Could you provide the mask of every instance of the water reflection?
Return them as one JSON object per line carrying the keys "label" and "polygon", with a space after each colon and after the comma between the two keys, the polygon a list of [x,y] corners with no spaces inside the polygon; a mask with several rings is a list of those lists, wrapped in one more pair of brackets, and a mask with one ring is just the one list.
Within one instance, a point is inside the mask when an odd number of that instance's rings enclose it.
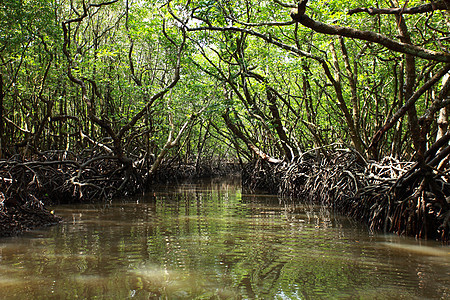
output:
{"label": "water reflection", "polygon": [[0,299],[52,299],[70,298],[141,299],[245,299],[356,298],[403,299],[444,298],[449,297],[450,263],[449,248],[432,242],[421,242],[394,236],[370,235],[365,228],[345,218],[334,215],[325,209],[306,204],[280,203],[277,197],[266,195],[243,195],[237,183],[226,181],[212,181],[207,183],[185,184],[174,186],[161,186],[145,196],[124,199],[105,205],[55,206],[54,211],[65,218],[66,222],[60,226],[30,233],[25,236],[0,240]]}

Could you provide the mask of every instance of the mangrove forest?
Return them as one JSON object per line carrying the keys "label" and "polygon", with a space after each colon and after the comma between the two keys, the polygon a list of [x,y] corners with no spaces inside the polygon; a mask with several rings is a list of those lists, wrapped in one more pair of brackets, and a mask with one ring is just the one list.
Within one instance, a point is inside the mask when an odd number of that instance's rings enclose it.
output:
{"label": "mangrove forest", "polygon": [[450,228],[450,0],[373,1],[311,0],[293,1],[209,0],[2,0],[0,4],[0,236],[12,236],[31,229],[61,222],[61,217],[46,207],[57,204],[103,203],[144,193],[157,184],[191,178],[208,178],[239,172],[243,190],[276,194],[281,202],[315,204],[355,220],[370,230],[448,243]]}

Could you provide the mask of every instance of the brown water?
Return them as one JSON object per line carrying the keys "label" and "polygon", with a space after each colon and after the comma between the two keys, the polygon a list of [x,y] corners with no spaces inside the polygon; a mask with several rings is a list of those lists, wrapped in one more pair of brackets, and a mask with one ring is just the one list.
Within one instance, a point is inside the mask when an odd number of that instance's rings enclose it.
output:
{"label": "brown water", "polygon": [[326,210],[308,205],[280,204],[278,198],[271,196],[242,194],[238,185],[228,181],[160,187],[156,192],[139,197],[124,199],[105,205],[77,205],[54,207],[54,212],[67,220],[62,225],[33,232],[21,237],[0,239],[0,299],[253,299],[448,299],[450,295],[450,248],[436,243],[392,236],[370,234],[365,227],[341,217],[333,216]]}

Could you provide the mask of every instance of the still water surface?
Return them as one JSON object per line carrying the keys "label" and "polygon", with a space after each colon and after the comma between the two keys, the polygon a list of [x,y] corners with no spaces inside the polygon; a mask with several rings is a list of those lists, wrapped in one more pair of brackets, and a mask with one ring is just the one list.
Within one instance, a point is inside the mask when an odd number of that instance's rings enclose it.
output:
{"label": "still water surface", "polygon": [[238,184],[231,181],[211,181],[202,183],[160,187],[153,192],[143,196],[119,200],[107,205],[75,205],[54,207],[54,212],[67,220],[61,225],[33,232],[20,237],[0,239],[0,299],[253,299],[450,299],[450,248],[436,243],[392,236],[370,234],[365,227],[312,205],[281,203],[275,196],[243,194]]}

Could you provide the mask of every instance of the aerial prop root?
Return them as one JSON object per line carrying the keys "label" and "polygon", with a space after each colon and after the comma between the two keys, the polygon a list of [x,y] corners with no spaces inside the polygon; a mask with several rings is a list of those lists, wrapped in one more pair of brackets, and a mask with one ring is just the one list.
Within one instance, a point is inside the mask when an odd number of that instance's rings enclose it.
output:
{"label": "aerial prop root", "polygon": [[[278,186],[278,193],[285,198],[318,203],[366,223],[371,231],[380,231],[391,232],[428,239],[438,239],[445,242],[449,242],[449,226],[450,214],[449,209],[450,189],[448,171],[440,171],[433,168],[440,163],[434,160],[439,154],[429,152],[430,157],[426,157],[426,161],[434,161],[432,165],[427,164],[423,165],[411,162],[402,162],[392,157],[386,157],[380,161],[372,161],[362,162],[359,156],[349,149],[329,149],[326,156],[320,154],[314,155],[310,153],[296,158],[292,163],[274,165],[260,161],[253,164],[253,171],[245,171],[253,176],[244,177],[244,184],[251,187],[268,185],[268,182]],[[260,179],[268,175],[268,178]]]}

